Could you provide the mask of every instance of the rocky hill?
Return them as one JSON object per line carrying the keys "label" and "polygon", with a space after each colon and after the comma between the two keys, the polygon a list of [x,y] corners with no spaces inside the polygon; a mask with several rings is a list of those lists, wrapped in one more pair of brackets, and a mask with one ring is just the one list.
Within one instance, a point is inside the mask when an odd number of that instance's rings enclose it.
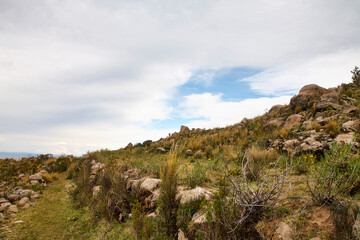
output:
{"label": "rocky hill", "polygon": [[[10,239],[25,238],[31,235],[38,239],[46,239],[39,229],[47,226],[35,226],[30,220],[25,229],[13,224],[17,221],[25,221],[43,214],[43,210],[39,209],[26,216],[27,208],[15,216],[13,208],[33,205],[33,195],[43,196],[39,193],[31,192],[30,198],[22,193],[43,184],[48,173],[64,185],[62,189],[71,205],[53,206],[77,216],[69,215],[57,220],[67,226],[61,231],[55,225],[52,237],[62,239],[71,231],[71,239],[97,239],[100,232],[104,239],[311,239],[360,239],[360,219],[357,215],[359,211],[360,187],[359,121],[360,91],[358,75],[354,74],[352,83],[328,89],[315,85],[304,86],[288,105],[276,105],[265,114],[252,119],[244,119],[238,123],[224,128],[208,129],[190,129],[182,125],[179,131],[159,140],[133,144],[115,151],[105,150],[91,152],[79,159],[74,157],[47,159],[37,163],[37,168],[27,160],[18,163],[1,160],[3,176],[8,175],[6,182],[2,182],[1,203],[1,220],[10,232],[3,233]],[[103,222],[88,226],[81,212],[91,213],[90,219]],[[51,189],[52,183],[40,190],[45,193]],[[5,173],[11,164],[14,171]],[[55,173],[64,172],[58,177]],[[34,209],[41,207],[35,204]],[[85,229],[99,229],[94,231]]]}

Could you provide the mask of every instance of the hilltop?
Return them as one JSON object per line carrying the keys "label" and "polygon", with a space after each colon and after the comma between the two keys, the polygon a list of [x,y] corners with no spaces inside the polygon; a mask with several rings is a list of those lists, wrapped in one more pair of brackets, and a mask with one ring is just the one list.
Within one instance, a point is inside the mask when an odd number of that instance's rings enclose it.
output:
{"label": "hilltop", "polygon": [[[360,220],[357,216],[360,202],[360,139],[358,134],[360,125],[360,83],[359,72],[356,67],[353,72],[353,82],[328,89],[312,84],[305,86],[285,105],[273,106],[266,114],[250,119],[244,119],[233,125],[223,128],[207,129],[191,129],[182,125],[179,131],[157,141],[150,140],[135,144],[129,143],[126,147],[115,151],[101,150],[89,153],[79,158],[69,156],[56,158],[42,156],[15,161],[9,159],[0,161],[0,173],[3,177],[0,191],[1,203],[0,208],[3,213],[4,238],[12,239],[217,239],[360,239]],[[53,222],[50,232],[46,231],[48,218]],[[33,190],[27,200],[23,200],[27,189]],[[16,206],[20,208],[18,215],[13,212]],[[37,219],[43,224],[35,224],[31,219]],[[21,210],[27,202],[29,208]]]}

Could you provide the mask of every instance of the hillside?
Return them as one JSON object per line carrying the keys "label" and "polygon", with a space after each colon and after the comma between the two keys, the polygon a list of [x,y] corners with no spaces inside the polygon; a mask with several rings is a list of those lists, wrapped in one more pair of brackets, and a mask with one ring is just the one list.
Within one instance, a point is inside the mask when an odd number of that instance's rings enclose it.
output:
{"label": "hillside", "polygon": [[0,219],[2,223],[2,238],[9,239],[208,239],[360,239],[360,219],[358,215],[360,205],[360,164],[359,143],[360,84],[359,72],[355,69],[352,83],[328,89],[315,85],[304,86],[288,105],[273,106],[266,114],[252,119],[243,119],[238,123],[224,128],[206,129],[191,129],[182,125],[180,131],[159,140],[132,144],[115,151],[103,150],[89,153],[80,158],[69,156],[64,157],[40,156],[17,161],[9,159],[0,161],[0,174],[2,182],[0,188]]}

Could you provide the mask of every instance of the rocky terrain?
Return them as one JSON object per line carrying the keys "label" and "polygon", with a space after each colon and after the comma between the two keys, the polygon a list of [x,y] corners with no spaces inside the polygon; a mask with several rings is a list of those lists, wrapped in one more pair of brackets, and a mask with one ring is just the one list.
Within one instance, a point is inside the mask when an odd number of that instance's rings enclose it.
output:
{"label": "rocky terrain", "polygon": [[[0,219],[7,227],[19,220],[16,213],[32,206],[38,197],[58,178],[55,173],[65,172],[68,183],[62,188],[73,205],[67,207],[91,213],[91,219],[105,220],[107,229],[101,239],[284,239],[360,239],[360,222],[359,213],[360,187],[359,120],[360,88],[355,78],[352,83],[328,89],[315,85],[304,86],[288,105],[275,105],[265,114],[252,119],[244,119],[238,123],[225,128],[207,129],[191,129],[182,125],[180,131],[154,142],[150,140],[135,144],[129,143],[127,147],[115,151],[103,150],[89,153],[78,159],[73,158],[46,160],[38,171],[31,174],[15,172],[11,181],[3,182],[0,193]],[[76,239],[99,239],[95,233],[71,230]],[[69,216],[66,225],[85,226],[81,215]],[[10,228],[9,239],[26,238],[17,225]],[[124,235],[113,237],[119,227]],[[65,239],[63,233],[53,239]],[[97,226],[94,222],[90,229]]]}

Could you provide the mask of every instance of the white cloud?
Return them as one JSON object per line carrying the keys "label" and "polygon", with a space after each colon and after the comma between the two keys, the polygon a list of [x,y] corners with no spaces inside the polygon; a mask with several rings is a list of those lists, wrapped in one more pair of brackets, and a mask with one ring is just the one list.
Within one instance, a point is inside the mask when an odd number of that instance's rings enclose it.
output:
{"label": "white cloud", "polygon": [[340,51],[329,54],[325,54],[317,56],[311,59],[296,61],[274,67],[258,74],[242,80],[240,81],[247,81],[253,90],[265,94],[274,94],[278,95],[283,94],[295,94],[302,86],[309,84],[316,84],[327,88],[336,86],[351,81],[351,74],[350,72],[358,62],[360,54],[360,49],[353,49]]}
{"label": "white cloud", "polygon": [[189,127],[200,128],[205,128],[222,127],[239,122],[245,117],[250,118],[258,116],[265,113],[268,110],[274,105],[279,104],[288,104],[290,99],[293,96],[285,96],[269,98],[268,97],[252,99],[246,99],[238,102],[232,101],[225,101],[221,99],[221,95],[214,95],[210,93],[206,93],[202,94],[193,94],[185,97],[185,102],[181,105],[183,117],[194,118],[200,118],[200,120],[193,120],[188,123]]}

